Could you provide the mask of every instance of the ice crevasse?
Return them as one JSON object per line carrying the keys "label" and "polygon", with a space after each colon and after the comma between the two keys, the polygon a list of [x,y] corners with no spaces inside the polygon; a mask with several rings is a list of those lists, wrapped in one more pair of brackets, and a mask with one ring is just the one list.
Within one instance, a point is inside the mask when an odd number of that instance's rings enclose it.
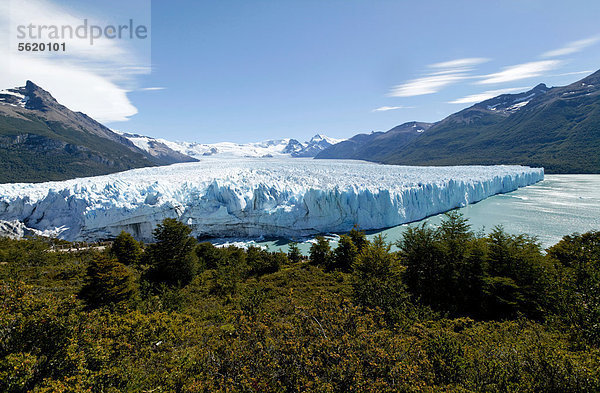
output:
{"label": "ice crevasse", "polygon": [[264,159],[203,160],[199,162],[139,169],[108,175],[56,182],[0,184],[0,220],[21,222],[27,227],[69,240],[97,240],[115,237],[124,229],[140,240],[151,241],[153,228],[165,218],[175,218],[191,226],[195,237],[299,237],[319,233],[348,231],[357,224],[361,229],[379,229],[417,220],[544,180],[544,169],[519,166],[484,166],[416,167],[382,165],[358,161],[295,159]]}

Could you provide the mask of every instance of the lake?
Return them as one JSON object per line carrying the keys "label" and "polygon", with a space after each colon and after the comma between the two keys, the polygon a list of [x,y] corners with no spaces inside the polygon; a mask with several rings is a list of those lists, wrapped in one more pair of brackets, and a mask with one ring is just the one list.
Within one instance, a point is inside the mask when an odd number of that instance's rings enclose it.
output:
{"label": "lake", "polygon": [[[563,236],[577,232],[581,233],[593,230],[600,230],[600,175],[546,175],[542,182],[509,193],[496,195],[474,204],[458,209],[469,221],[475,231],[483,230],[488,233],[494,226],[501,225],[508,232],[514,234],[524,233],[536,236],[544,247],[548,247],[558,242]],[[377,231],[370,231],[367,236],[371,238],[380,234],[385,236],[388,242],[396,242],[409,225],[417,225],[424,222],[428,225],[437,226],[443,218],[443,213],[417,222]],[[271,250],[282,250],[287,251],[289,240],[279,239],[255,243]],[[302,252],[307,253],[312,243],[305,241],[299,244]],[[338,236],[329,236],[334,243]]]}

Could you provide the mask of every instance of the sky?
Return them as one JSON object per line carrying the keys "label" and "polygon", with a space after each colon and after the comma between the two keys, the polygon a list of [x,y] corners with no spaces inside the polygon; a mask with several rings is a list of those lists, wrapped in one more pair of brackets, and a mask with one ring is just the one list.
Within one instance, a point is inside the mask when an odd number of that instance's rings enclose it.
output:
{"label": "sky", "polygon": [[[600,68],[600,2],[585,0],[558,1],[526,0],[485,1],[315,0],[182,0],[176,1],[118,0],[4,0],[0,5],[0,58],[5,59],[0,78],[0,89],[23,85],[28,78],[53,94],[59,101],[74,110],[85,112],[113,129],[173,140],[213,143],[223,141],[248,142],[289,137],[307,141],[316,132],[341,139],[373,131],[385,131],[406,121],[437,121],[476,102],[504,93],[525,91],[541,82],[553,87],[571,83]],[[92,47],[86,40],[67,40],[67,53],[41,54],[17,52],[16,24],[28,22],[78,25],[84,18],[103,26],[132,19],[149,27],[147,39],[123,40],[98,39]]]}

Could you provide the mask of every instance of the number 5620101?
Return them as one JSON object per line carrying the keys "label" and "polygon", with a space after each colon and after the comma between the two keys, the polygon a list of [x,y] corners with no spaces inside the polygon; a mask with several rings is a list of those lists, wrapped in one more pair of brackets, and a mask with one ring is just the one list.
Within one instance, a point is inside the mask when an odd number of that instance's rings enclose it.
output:
{"label": "number 5620101", "polygon": [[52,52],[66,51],[66,43],[27,43],[19,42],[18,45],[18,51],[35,52],[45,52],[54,51]]}

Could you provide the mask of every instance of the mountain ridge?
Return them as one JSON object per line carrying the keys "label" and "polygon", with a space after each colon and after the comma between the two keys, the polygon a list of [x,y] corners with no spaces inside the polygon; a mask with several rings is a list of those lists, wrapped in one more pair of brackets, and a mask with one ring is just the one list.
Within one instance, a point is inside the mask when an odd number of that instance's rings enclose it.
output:
{"label": "mountain ridge", "polygon": [[75,177],[101,175],[136,168],[168,164],[176,162],[196,160],[172,151],[162,157],[155,157],[138,148],[130,141],[83,113],[72,111],[58,102],[50,93],[28,80],[24,86],[0,91],[0,183],[13,182],[34,182],[56,180],[64,180]]}
{"label": "mountain ridge", "polygon": [[[544,167],[548,173],[600,173],[600,70],[592,74],[568,85],[549,88],[544,84],[539,84],[532,89],[522,93],[501,95],[475,104],[432,124],[429,129],[405,143],[390,138],[392,129],[373,138],[355,136],[358,145],[353,153],[329,157],[331,153],[341,149],[337,144],[319,154],[316,158],[341,158],[360,159],[388,164],[405,165],[482,165],[515,164]],[[377,150],[374,140],[390,137],[386,150]],[[363,152],[358,157],[356,151]]]}

